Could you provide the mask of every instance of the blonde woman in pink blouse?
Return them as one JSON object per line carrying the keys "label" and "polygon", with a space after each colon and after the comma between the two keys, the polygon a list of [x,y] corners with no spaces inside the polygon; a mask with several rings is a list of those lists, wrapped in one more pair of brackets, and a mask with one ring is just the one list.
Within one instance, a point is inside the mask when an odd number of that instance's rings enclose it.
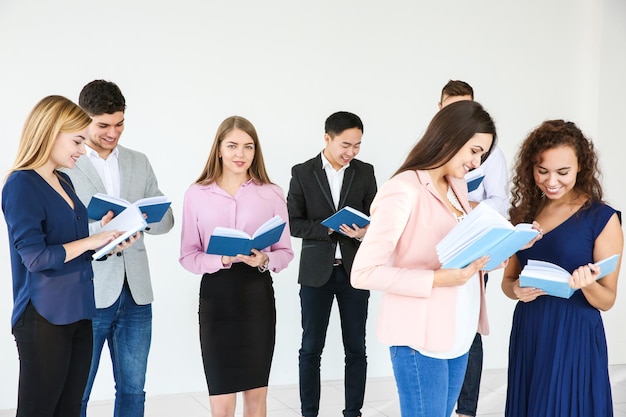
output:
{"label": "blonde woman in pink blouse", "polygon": [[464,176],[470,169],[477,168],[495,145],[496,129],[490,116],[478,102],[460,101],[449,105],[436,114],[421,140],[415,145],[398,171],[381,187],[371,206],[371,224],[356,256],[351,275],[353,287],[383,291],[376,327],[378,338],[390,347],[391,360],[399,394],[402,416],[448,417],[452,414],[465,374],[468,351],[477,331],[486,335],[488,328],[484,297],[484,285],[480,273],[488,258],[482,257],[463,269],[442,269],[434,246],[471,210]]}
{"label": "blonde woman in pink blouse", "polygon": [[252,255],[223,256],[206,253],[210,236],[217,226],[242,230],[252,235],[260,225],[276,215],[287,221],[288,216],[284,195],[282,189],[271,182],[266,171],[258,137],[254,126],[243,117],[235,116],[225,119],[219,127],[205,167],[200,176],[185,194],[182,221],[181,248],[179,261],[184,268],[193,273],[202,274],[199,306],[200,340],[212,416],[235,416],[236,392],[243,392],[244,416],[265,416],[268,380],[275,342],[275,302],[270,271],[278,272],[285,268],[293,258],[288,223],[278,243],[260,251],[254,249]]}

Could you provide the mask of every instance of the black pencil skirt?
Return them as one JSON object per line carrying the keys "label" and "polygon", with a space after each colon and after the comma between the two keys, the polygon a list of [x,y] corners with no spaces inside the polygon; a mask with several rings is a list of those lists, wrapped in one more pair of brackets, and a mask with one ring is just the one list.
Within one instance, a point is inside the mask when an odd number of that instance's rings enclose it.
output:
{"label": "black pencil skirt", "polygon": [[224,269],[212,274],[203,274],[200,290],[199,315],[200,341],[205,374],[210,395],[227,394],[267,386],[275,343],[276,310],[272,280],[269,270],[263,273],[243,263],[234,263],[230,269]]}

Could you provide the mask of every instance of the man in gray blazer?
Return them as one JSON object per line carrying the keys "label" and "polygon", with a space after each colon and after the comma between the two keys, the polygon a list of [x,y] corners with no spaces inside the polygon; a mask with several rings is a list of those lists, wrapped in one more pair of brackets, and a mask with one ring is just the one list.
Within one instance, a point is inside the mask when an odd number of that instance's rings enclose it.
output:
{"label": "man in gray blazer", "polygon": [[[94,262],[94,287],[97,311],[93,321],[94,348],[89,379],[83,398],[82,416],[86,416],[86,407],[97,371],[104,342],[107,341],[112,360],[116,392],[114,413],[116,417],[135,417],[144,416],[145,393],[144,389],[148,355],[151,341],[153,295],[146,249],[141,232],[133,244],[101,261]],[[92,118],[86,141],[86,154],[79,159],[74,169],[64,171],[70,176],[78,196],[86,207],[94,193],[103,193],[133,202],[141,198],[163,195],[159,189],[156,177],[146,156],[142,153],[118,145],[124,126],[125,99],[117,85],[109,81],[95,80],[85,86],[79,95],[79,104]],[[153,234],[163,234],[172,229],[174,222],[171,207],[159,223],[149,223],[144,233]],[[101,227],[99,221],[90,221],[90,233],[96,233]]]}
{"label": "man in gray blazer", "polygon": [[359,417],[363,406],[367,367],[366,358],[365,333],[368,307],[369,291],[352,288],[349,278],[354,257],[366,230],[352,225],[342,225],[340,230],[329,229],[320,222],[345,206],[349,206],[369,215],[369,209],[377,189],[373,166],[355,158],[360,149],[363,127],[361,120],[357,115],[347,112],[336,112],[326,119],[324,140],[326,145],[322,152],[312,159],[293,167],[287,201],[291,235],[302,239],[299,275],[302,322],[302,344],[299,353],[299,379],[302,417],[314,417],[318,415],[320,396],[320,363],[333,301],[336,297],[340,315],[345,357],[345,402],[344,417]]}

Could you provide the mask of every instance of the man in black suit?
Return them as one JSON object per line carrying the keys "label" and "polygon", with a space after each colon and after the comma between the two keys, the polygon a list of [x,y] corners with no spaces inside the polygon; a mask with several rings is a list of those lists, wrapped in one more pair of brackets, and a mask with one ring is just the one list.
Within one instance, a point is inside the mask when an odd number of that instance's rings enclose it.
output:
{"label": "man in black suit", "polygon": [[366,381],[366,362],[365,330],[368,307],[369,291],[356,289],[351,286],[349,277],[354,257],[366,230],[355,225],[342,225],[339,231],[322,226],[320,222],[343,207],[349,206],[369,215],[370,206],[377,189],[373,166],[355,159],[360,149],[363,130],[363,124],[357,115],[347,112],[337,112],[328,117],[325,124],[325,148],[318,156],[293,167],[287,201],[292,236],[302,238],[299,276],[303,334],[301,348],[299,352],[299,370],[301,409],[303,417],[314,417],[318,415],[320,396],[320,363],[333,301],[336,296],[340,315],[345,358],[345,408],[343,412],[345,417],[357,417],[361,415]]}

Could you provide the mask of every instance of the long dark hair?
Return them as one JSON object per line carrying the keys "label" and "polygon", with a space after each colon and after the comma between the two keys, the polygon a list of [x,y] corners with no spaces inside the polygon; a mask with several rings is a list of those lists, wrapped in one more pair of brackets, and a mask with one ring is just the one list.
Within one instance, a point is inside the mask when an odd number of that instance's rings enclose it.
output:
{"label": "long dark hair", "polygon": [[432,169],[440,167],[447,163],[465,144],[468,140],[478,133],[487,133],[493,135],[493,142],[488,152],[483,156],[483,160],[487,157],[495,145],[497,138],[495,125],[491,117],[478,102],[465,100],[447,105],[435,115],[421,139],[416,143],[401,166],[393,175],[409,170],[415,170]]}

